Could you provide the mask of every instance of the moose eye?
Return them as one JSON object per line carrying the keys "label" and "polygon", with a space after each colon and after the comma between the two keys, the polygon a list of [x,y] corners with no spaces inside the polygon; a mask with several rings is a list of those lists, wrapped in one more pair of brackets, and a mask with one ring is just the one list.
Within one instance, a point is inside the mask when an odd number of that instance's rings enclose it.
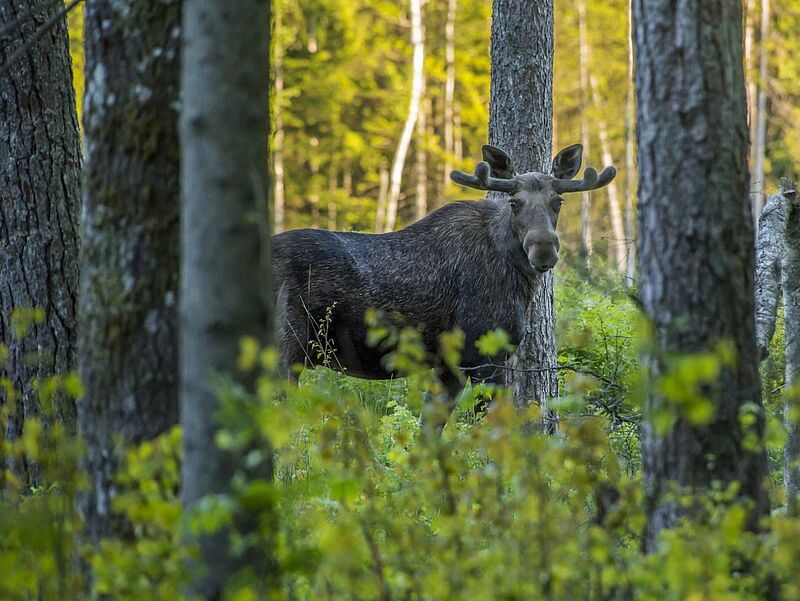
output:
{"label": "moose eye", "polygon": [[524,203],[522,199],[518,198],[512,196],[509,201],[512,209],[516,211],[520,209]]}

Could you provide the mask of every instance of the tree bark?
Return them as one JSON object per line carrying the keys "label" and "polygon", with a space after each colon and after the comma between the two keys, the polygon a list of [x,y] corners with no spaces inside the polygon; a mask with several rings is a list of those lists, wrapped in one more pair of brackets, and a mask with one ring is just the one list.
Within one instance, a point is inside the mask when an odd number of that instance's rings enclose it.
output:
{"label": "tree bark", "polygon": [[754,296],[755,300],[755,319],[757,344],[761,360],[767,357],[769,344],[775,332],[778,302],[781,290],[781,279],[782,261],[784,257],[787,222],[790,210],[790,206],[781,193],[770,198],[764,208],[758,226],[756,250]]}
{"label": "tree bark", "polygon": [[782,280],[785,330],[786,388],[791,391],[784,410],[785,422],[788,434],[784,455],[784,481],[787,503],[791,514],[797,516],[800,512],[800,404],[797,392],[800,381],[800,205],[798,201],[795,181],[783,179],[781,192],[785,199],[791,203],[785,238],[785,253],[782,266]]}
{"label": "tree bark", "polygon": [[386,207],[386,215],[383,232],[394,231],[395,226],[402,180],[403,168],[414,127],[418,117],[423,84],[424,50],[422,31],[421,6],[420,0],[409,0],[411,21],[411,41],[413,49],[412,66],[412,88],[407,119],[396,151],[392,166],[389,192]]}
{"label": "tree bark", "polygon": [[[645,549],[654,549],[662,529],[671,527],[685,509],[666,497],[674,486],[689,495],[707,490],[713,483],[740,482],[739,496],[755,501],[753,519],[767,508],[764,486],[766,463],[764,451],[750,451],[744,446],[739,412],[747,406],[761,407],[753,300],[754,243],[747,163],[748,136],[743,68],[741,4],[724,0],[693,0],[677,4],[670,0],[634,0],[639,158],[639,251],[642,305],[654,328],[653,350],[644,356],[654,382],[669,371],[668,363],[671,356],[713,350],[720,342],[732,343],[736,361],[722,367],[718,380],[703,391],[715,410],[707,425],[694,425],[680,414],[669,433],[658,432],[650,420],[644,422],[642,443],[647,519]],[[657,411],[675,411],[675,407],[654,386],[645,402],[647,416]],[[759,416],[755,434],[760,437],[762,426]]]}
{"label": "tree bark", "polygon": [[[17,59],[0,79],[0,224],[0,328],[0,349],[7,349],[7,359],[0,361],[0,380],[6,377],[17,394],[12,400],[4,390],[0,390],[0,409],[8,412],[0,437],[19,438],[27,418],[45,417],[35,391],[35,382],[56,374],[66,374],[75,368],[76,332],[75,321],[78,278],[78,232],[81,154],[66,23],[62,18],[49,32]],[[0,65],[28,42],[37,29],[48,21],[57,8],[49,5],[50,9],[37,12],[0,46]],[[0,469],[10,468],[23,488],[40,483],[39,468],[27,458],[0,457]],[[75,430],[75,406],[73,400],[60,395],[55,400],[51,417],[64,423],[69,431]],[[31,3],[27,0],[0,0],[0,22],[7,23],[28,12]],[[15,335],[13,320],[18,311],[41,309],[44,315],[22,336]]]}
{"label": "tree bark", "polygon": [[[269,122],[268,71],[270,4],[259,0],[186,0],[183,16],[184,46],[181,85],[183,104],[180,126],[182,147],[181,184],[182,259],[180,316],[181,322],[180,403],[183,434],[182,501],[186,510],[191,512],[205,495],[231,493],[232,479],[243,468],[241,458],[216,447],[220,402],[213,382],[235,375],[241,337],[251,335],[268,344],[272,330],[267,194],[270,189],[267,171]],[[221,597],[227,579],[248,564],[257,575],[272,574],[269,562],[234,552],[227,529],[200,539],[200,562],[207,573],[194,575],[193,590],[208,600]],[[271,457],[263,467],[266,478],[271,478]]]}
{"label": "tree bark", "polygon": [[764,168],[766,137],[766,108],[768,92],[767,85],[768,51],[767,45],[769,37],[770,19],[770,0],[761,0],[762,7],[760,32],[759,51],[758,98],[756,110],[755,141],[753,148],[754,182],[755,190],[753,194],[753,213],[755,222],[757,223],[764,205],[765,192]]}
{"label": "tree bark", "polygon": [[[577,6],[579,33],[579,72],[581,100],[581,137],[583,148],[583,157],[588,161],[590,154],[590,131],[588,118],[589,96],[589,52],[587,28],[586,0],[577,0]],[[592,226],[591,219],[591,192],[586,191],[582,193],[581,214],[581,242],[580,253],[588,273],[590,268],[593,251]]]}
{"label": "tree bark", "polygon": [[177,304],[179,257],[179,145],[177,123],[180,35],[180,2],[143,3],[131,0],[109,3],[98,0],[87,0],[85,18],[86,88],[84,114],[86,160],[84,172],[79,330],[79,370],[86,394],[79,406],[79,428],[86,447],[85,466],[90,482],[82,502],[88,536],[91,540],[125,531],[126,524],[110,510],[116,491],[113,479],[127,445],[155,437],[178,422],[177,343]]}
{"label": "tree bark", "polygon": [[448,8],[445,29],[445,88],[443,113],[444,119],[443,135],[444,139],[444,171],[443,175],[444,183],[442,188],[443,192],[450,183],[450,173],[453,167],[452,158],[454,154],[454,106],[456,73],[455,68],[455,24],[457,5],[457,0],[448,0]]}
{"label": "tree bark", "polygon": [[[526,0],[495,0],[493,6],[491,42],[491,89],[489,135],[490,143],[506,150],[514,160],[518,172],[532,171],[549,172],[552,134],[553,20],[553,0],[531,3]],[[555,328],[555,312],[553,302],[553,276],[551,271],[538,278],[531,305],[526,309],[525,330],[522,341],[510,362],[509,383],[514,389],[515,402],[521,407],[537,401],[542,405],[546,431],[553,431],[556,417],[547,410],[547,400],[558,395],[558,383],[555,369],[536,372],[513,371],[513,368],[556,367]]]}
{"label": "tree bark", "polygon": [[635,223],[636,219],[634,205],[635,185],[635,126],[634,54],[632,0],[628,0],[628,73],[626,107],[626,189],[625,212],[626,264],[626,281],[628,286],[633,285],[636,277],[636,234]]}

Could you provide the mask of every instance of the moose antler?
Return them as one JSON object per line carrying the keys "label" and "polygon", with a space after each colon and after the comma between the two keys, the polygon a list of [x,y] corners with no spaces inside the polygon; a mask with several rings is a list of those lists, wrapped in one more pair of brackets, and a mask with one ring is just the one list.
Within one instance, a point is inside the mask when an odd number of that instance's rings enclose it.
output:
{"label": "moose antler", "polygon": [[519,190],[519,182],[515,179],[505,179],[495,178],[491,176],[491,168],[488,162],[482,161],[476,165],[473,176],[459,170],[453,170],[450,175],[451,179],[456,183],[469,187],[482,190],[502,192],[512,194]]}
{"label": "moose antler", "polygon": [[587,167],[584,172],[584,176],[582,180],[554,179],[554,187],[557,193],[562,193],[579,192],[588,191],[600,188],[606,185],[613,180],[616,175],[616,170],[613,166],[608,166],[598,175],[597,171],[592,167]]}

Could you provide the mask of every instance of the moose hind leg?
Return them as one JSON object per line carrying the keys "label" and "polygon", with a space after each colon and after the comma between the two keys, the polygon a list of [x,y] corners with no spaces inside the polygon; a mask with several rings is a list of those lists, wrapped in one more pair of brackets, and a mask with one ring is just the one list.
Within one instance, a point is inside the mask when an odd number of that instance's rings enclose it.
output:
{"label": "moose hind leg", "polygon": [[443,430],[455,407],[458,399],[463,389],[463,384],[460,378],[447,369],[443,369],[439,375],[440,381],[444,389],[442,393],[438,394],[427,392],[421,418],[423,433],[440,437]]}

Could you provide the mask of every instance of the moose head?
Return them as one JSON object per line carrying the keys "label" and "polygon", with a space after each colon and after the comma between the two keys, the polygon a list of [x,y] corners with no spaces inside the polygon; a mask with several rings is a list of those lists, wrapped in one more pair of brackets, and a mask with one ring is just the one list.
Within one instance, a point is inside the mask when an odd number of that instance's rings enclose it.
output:
{"label": "moose head", "polygon": [[509,195],[510,215],[510,229],[520,244],[532,267],[542,273],[552,269],[558,261],[559,240],[555,230],[562,201],[561,194],[594,190],[607,185],[616,175],[615,167],[608,166],[599,174],[592,166],[585,169],[583,179],[575,180],[582,161],[582,145],[575,144],[560,151],[553,160],[551,174],[535,172],[516,174],[512,160],[506,152],[489,144],[482,147],[483,161],[477,164],[472,175],[456,170],[451,173],[451,179],[458,184],[482,190],[501,192]]}

